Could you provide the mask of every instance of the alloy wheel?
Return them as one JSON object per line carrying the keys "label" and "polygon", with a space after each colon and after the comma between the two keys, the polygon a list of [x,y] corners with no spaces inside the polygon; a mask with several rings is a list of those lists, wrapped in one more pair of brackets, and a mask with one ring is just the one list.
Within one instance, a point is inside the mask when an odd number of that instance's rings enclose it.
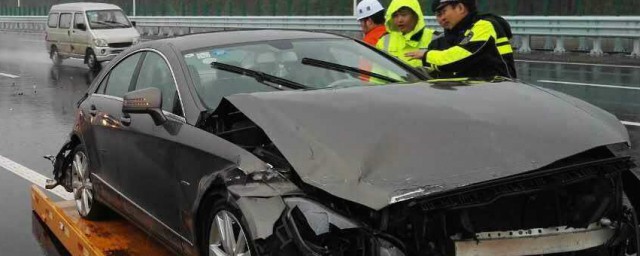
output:
{"label": "alloy wheel", "polygon": [[241,224],[235,216],[230,211],[222,210],[217,213],[212,221],[209,238],[209,256],[250,256],[251,254],[246,234]]}
{"label": "alloy wheel", "polygon": [[89,174],[89,168],[88,159],[85,153],[81,151],[77,151],[74,156],[71,168],[72,168],[72,184],[73,192],[77,210],[81,216],[86,217],[90,212],[94,202],[93,189],[93,185],[90,179]]}

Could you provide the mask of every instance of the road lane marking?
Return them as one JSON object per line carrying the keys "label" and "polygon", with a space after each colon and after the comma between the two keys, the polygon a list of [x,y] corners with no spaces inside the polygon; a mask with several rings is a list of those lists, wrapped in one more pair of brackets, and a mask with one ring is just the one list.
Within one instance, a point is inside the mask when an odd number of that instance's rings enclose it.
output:
{"label": "road lane marking", "polygon": [[640,127],[640,123],[636,122],[622,121],[620,122],[623,124],[629,126],[633,126]]}
{"label": "road lane marking", "polygon": [[524,60],[514,60],[517,62],[533,63],[548,64],[559,64],[568,65],[589,66],[595,66],[606,67],[625,68],[640,69],[640,66],[624,65],[603,64],[582,63],[568,62],[544,61]]}
{"label": "road lane marking", "polygon": [[[0,155],[0,167],[9,171],[20,177],[42,188],[44,188],[47,177],[22,165],[19,164],[5,157]],[[73,200],[72,194],[63,189],[60,185],[54,189],[49,191],[65,200]]]}
{"label": "road lane marking", "polygon": [[13,79],[18,78],[19,78],[19,76],[5,73],[1,73],[0,71],[0,76],[3,76],[8,77]]}
{"label": "road lane marking", "polygon": [[571,85],[578,85],[595,87],[610,88],[618,89],[635,90],[640,90],[640,87],[617,86],[613,85],[595,84],[585,83],[569,82],[561,81],[541,80],[537,80],[537,82],[544,83],[558,84]]}

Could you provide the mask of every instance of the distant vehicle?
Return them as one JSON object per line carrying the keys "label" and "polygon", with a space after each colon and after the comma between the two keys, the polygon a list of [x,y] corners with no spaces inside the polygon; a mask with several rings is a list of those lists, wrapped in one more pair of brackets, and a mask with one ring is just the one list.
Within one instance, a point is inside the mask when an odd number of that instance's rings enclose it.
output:
{"label": "distant vehicle", "polygon": [[46,44],[48,53],[55,65],[61,64],[63,59],[70,58],[83,59],[90,69],[95,70],[99,69],[102,62],[111,60],[125,49],[139,42],[140,38],[139,32],[134,28],[135,24],[131,23],[120,7],[111,4],[82,2],[53,5],[49,12],[46,33]]}
{"label": "distant vehicle", "polygon": [[125,51],[103,69],[79,104],[71,136],[57,155],[53,180],[48,180],[48,188],[61,184],[74,195],[78,212],[86,218],[97,218],[107,206],[131,220],[179,254],[200,255],[600,255],[620,256],[635,249],[638,226],[634,207],[640,187],[636,176],[630,170],[634,165],[628,154],[629,140],[625,127],[612,115],[585,102],[560,93],[512,81],[468,82],[429,82],[422,73],[360,41],[331,34],[296,31],[260,30],[199,34],[142,43]]}

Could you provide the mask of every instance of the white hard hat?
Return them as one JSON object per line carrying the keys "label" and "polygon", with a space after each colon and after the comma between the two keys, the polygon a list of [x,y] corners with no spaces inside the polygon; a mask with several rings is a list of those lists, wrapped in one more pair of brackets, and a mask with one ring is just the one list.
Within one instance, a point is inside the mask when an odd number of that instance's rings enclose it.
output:
{"label": "white hard hat", "polygon": [[378,0],[362,0],[361,2],[357,4],[357,10],[356,17],[357,15],[357,20],[361,20],[362,19],[367,18],[385,9],[383,7]]}

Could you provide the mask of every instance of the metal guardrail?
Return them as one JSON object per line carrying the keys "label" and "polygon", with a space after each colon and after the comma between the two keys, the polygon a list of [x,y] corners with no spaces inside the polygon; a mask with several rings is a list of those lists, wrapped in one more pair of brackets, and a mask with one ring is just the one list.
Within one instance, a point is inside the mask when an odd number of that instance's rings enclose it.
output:
{"label": "metal guardrail", "polygon": [[[640,57],[640,17],[590,16],[505,16],[511,25],[513,32],[517,37],[514,41],[514,45],[518,46],[518,51],[522,53],[531,52],[531,36],[542,36],[547,37],[545,48],[560,54],[566,52],[564,43],[567,38],[579,38],[579,50],[590,50],[590,54],[596,56],[603,56],[602,42],[604,38],[615,38],[615,52],[623,52],[622,39],[633,39],[633,48],[630,52],[631,57]],[[210,30],[243,29],[298,29],[339,32],[357,34],[361,29],[353,16],[227,16],[223,17],[179,16],[137,16],[130,19],[137,22],[138,29],[142,34],[151,35],[172,36]],[[0,29],[11,30],[28,30],[41,31],[45,29],[46,23],[46,16],[0,16]],[[426,21],[428,27],[439,29],[434,17],[427,17]],[[592,39],[593,43],[592,47],[587,46],[587,38]]]}

